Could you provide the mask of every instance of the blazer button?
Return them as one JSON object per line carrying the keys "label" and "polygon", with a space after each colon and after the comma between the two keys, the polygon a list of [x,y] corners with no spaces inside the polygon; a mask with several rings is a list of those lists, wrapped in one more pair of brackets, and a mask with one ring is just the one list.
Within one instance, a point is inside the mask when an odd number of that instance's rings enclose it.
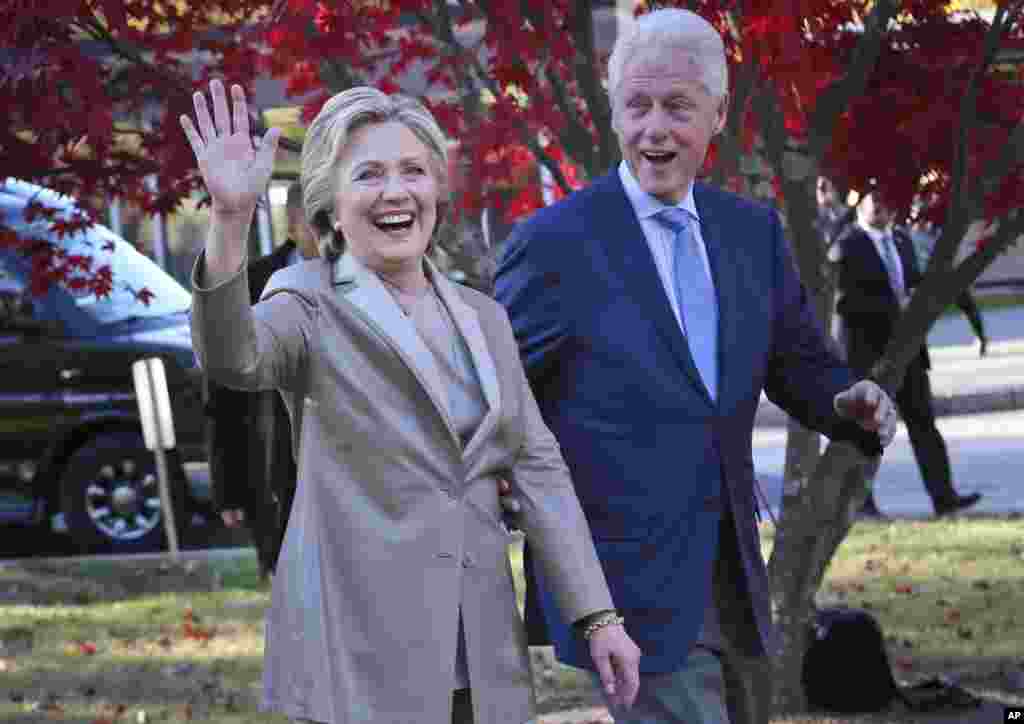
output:
{"label": "blazer button", "polygon": [[465,568],[469,568],[475,566],[475,561],[469,553],[465,554],[461,565]]}

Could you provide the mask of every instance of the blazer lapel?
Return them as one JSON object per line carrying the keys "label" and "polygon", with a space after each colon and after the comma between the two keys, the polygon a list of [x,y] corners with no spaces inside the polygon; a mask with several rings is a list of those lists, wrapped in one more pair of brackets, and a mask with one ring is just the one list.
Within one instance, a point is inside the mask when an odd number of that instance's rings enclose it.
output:
{"label": "blazer lapel", "polygon": [[724,235],[720,224],[721,218],[717,210],[708,200],[699,184],[694,185],[694,198],[700,218],[700,230],[708,255],[718,308],[717,358],[718,362],[717,401],[721,405],[724,393],[728,390],[727,381],[731,375],[739,374],[744,371],[734,368],[741,364],[745,356],[737,352],[743,347],[739,334],[741,320],[737,306],[740,287],[738,275],[739,264],[732,259],[736,247],[723,243]]}
{"label": "blazer lapel", "polygon": [[467,345],[488,409],[487,413],[473,434],[463,454],[469,456],[491,431],[500,419],[500,391],[495,364],[488,348],[476,311],[464,301],[455,286],[428,261],[427,265],[437,290],[452,316],[459,333]]}
{"label": "blazer lapel", "polygon": [[663,285],[653,256],[635,212],[622,186],[616,169],[599,181],[602,193],[595,198],[595,236],[606,240],[605,248],[619,269],[626,288],[633,297],[646,311],[681,367],[708,403],[712,401],[690,353],[688,343],[680,328]]}
{"label": "blazer lapel", "polygon": [[406,317],[380,280],[349,254],[344,254],[335,261],[333,271],[333,282],[358,315],[392,348],[407,366],[422,386],[445,424],[456,445],[461,449],[461,442],[448,412],[447,396],[433,356],[422,340],[411,319]]}

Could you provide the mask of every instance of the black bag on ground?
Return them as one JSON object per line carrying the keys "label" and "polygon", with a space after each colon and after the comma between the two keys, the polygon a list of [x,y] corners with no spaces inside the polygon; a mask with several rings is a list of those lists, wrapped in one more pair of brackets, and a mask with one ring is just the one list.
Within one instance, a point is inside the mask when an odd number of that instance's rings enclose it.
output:
{"label": "black bag on ground", "polygon": [[872,615],[865,610],[843,607],[828,607],[817,610],[810,634],[809,646],[803,661],[802,680],[808,704],[813,708],[845,713],[865,713],[885,710],[901,694],[892,673],[881,627]]}

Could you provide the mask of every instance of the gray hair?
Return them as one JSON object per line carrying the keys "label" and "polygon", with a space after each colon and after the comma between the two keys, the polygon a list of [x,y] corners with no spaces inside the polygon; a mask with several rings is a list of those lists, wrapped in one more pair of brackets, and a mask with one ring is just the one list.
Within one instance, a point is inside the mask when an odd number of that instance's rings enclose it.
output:
{"label": "gray hair", "polygon": [[701,69],[702,81],[710,94],[717,99],[723,99],[728,91],[728,74],[723,40],[717,30],[701,16],[688,10],[676,8],[663,8],[644,14],[637,18],[630,29],[617,38],[608,62],[608,93],[613,96],[621,82],[626,64],[639,49],[672,47],[683,48],[695,55]]}
{"label": "gray hair", "polygon": [[303,190],[303,206],[307,220],[319,239],[321,255],[329,259],[344,253],[345,241],[341,233],[334,229],[335,216],[334,203],[337,181],[337,164],[353,133],[364,126],[393,122],[402,123],[424,143],[430,153],[433,169],[441,191],[435,236],[446,214],[449,180],[446,139],[433,115],[416,99],[398,94],[388,95],[374,88],[359,86],[337,93],[325,103],[309,127],[302,147],[300,180]]}

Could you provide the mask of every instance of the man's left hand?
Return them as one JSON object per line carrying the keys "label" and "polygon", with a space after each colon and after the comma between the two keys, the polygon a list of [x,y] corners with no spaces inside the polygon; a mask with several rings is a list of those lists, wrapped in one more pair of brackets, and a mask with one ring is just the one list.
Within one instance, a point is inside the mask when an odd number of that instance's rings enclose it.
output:
{"label": "man's left hand", "polygon": [[891,399],[880,386],[869,380],[861,380],[846,390],[836,395],[834,402],[835,409],[840,416],[854,421],[865,430],[877,432],[882,446],[888,446],[895,434],[897,423],[896,409]]}

